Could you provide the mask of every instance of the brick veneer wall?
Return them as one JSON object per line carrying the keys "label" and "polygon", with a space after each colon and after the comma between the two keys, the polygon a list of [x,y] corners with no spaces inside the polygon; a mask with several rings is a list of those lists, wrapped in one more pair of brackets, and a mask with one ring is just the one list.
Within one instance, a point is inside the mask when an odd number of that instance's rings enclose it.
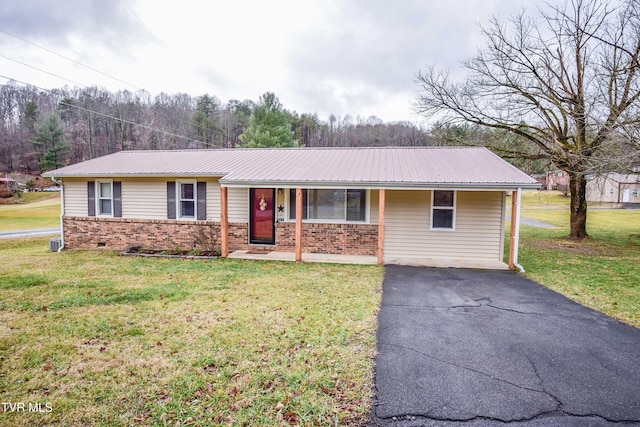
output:
{"label": "brick veneer wall", "polygon": [[[196,246],[196,237],[200,229],[217,237],[216,249],[220,249],[220,224],[216,222],[197,221],[128,219],[124,218],[67,217],[63,218],[65,246],[69,248],[90,249],[100,247],[121,250],[134,246],[157,249],[209,249]],[[350,255],[376,255],[378,226],[366,224],[332,224],[304,223],[303,228],[303,252],[312,253],[326,253]],[[295,251],[295,223],[282,222],[276,224],[276,251],[291,252]],[[229,223],[229,250],[248,250],[248,223]]]}
{"label": "brick veneer wall", "polygon": [[[63,217],[65,247],[87,249],[99,247],[122,250],[132,246],[139,246],[156,249],[192,249],[196,247],[196,237],[200,229],[209,234],[213,233],[217,240],[216,248],[220,249],[220,224],[202,221],[155,220],[115,218],[73,217]],[[198,249],[208,249],[199,247]]]}
{"label": "brick veneer wall", "polygon": [[[325,253],[349,255],[377,255],[378,225],[364,224],[336,224],[314,223],[303,223],[302,243],[302,251],[309,253]],[[289,222],[276,223],[276,251],[291,252],[295,251],[295,223]]]}

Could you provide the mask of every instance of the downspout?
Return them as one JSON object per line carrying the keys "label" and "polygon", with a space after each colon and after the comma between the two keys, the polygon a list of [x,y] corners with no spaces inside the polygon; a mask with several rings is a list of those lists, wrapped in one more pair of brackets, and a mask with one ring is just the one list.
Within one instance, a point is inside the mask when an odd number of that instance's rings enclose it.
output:
{"label": "downspout", "polygon": [[60,195],[61,197],[61,206],[60,221],[61,239],[60,237],[61,243],[60,247],[57,251],[57,253],[61,252],[64,248],[65,244],[64,239],[64,231],[63,218],[65,210],[64,207],[65,207],[64,202],[64,186],[62,182],[63,181],[59,181],[54,178],[54,181],[60,185],[61,191]]}
{"label": "downspout", "polygon": [[524,268],[518,263],[518,252],[519,242],[520,224],[521,202],[521,188],[518,188],[516,194],[516,211],[515,220],[514,239],[513,243],[514,247],[513,256],[513,262],[514,266],[518,268],[521,273],[525,272]]}

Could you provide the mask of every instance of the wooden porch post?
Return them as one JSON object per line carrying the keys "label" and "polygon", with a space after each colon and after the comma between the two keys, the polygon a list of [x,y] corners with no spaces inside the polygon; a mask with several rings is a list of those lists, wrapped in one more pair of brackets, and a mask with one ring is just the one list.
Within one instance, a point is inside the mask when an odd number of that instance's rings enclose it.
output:
{"label": "wooden porch post", "polygon": [[517,225],[519,212],[518,197],[519,191],[513,191],[511,196],[512,200],[511,209],[510,240],[509,253],[508,268],[511,270],[517,270],[516,261],[518,240],[517,235],[519,232]]}
{"label": "wooden porch post", "polygon": [[225,258],[229,255],[228,240],[228,204],[227,187],[221,187],[220,192],[221,214],[221,257]]}
{"label": "wooden porch post", "polygon": [[295,237],[295,261],[302,261],[302,226],[303,204],[303,193],[302,188],[296,188],[296,214]]}
{"label": "wooden porch post", "polygon": [[383,264],[384,250],[384,241],[385,219],[385,189],[379,189],[379,202],[378,225],[378,237],[377,260],[377,264]]}

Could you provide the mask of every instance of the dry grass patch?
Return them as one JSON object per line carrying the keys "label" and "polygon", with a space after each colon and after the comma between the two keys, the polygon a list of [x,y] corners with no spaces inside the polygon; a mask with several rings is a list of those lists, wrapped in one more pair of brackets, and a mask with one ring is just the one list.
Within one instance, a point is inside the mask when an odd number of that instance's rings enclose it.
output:
{"label": "dry grass patch", "polygon": [[1,425],[184,425],[326,425],[365,424],[370,407],[376,320],[380,297],[382,270],[379,266],[357,266],[216,260],[210,261],[125,258],[110,252],[69,251],[58,254],[47,253],[46,239],[0,241],[0,262],[7,267],[0,272],[0,396],[7,402],[51,402],[54,411],[47,413],[0,413]]}
{"label": "dry grass patch", "polygon": [[4,202],[14,202],[11,204],[0,204],[0,231],[21,230],[43,228],[52,228],[60,225],[60,193],[24,193],[21,198],[9,199]]}

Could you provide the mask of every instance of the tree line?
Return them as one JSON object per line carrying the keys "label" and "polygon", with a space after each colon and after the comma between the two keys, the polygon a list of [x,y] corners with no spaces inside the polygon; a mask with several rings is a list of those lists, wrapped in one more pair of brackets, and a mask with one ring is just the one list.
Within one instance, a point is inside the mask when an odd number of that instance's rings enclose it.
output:
{"label": "tree line", "polygon": [[123,150],[160,149],[164,150],[276,146],[335,147],[368,146],[417,146],[434,144],[428,131],[410,122],[386,123],[375,117],[330,116],[328,121],[321,121],[316,114],[302,113],[287,110],[273,93],[266,93],[255,102],[251,100],[230,100],[224,104],[215,95],[205,94],[200,96],[161,93],[154,96],[145,91],[119,91],[114,93],[99,87],[66,87],[50,91],[10,82],[0,87],[0,172],[36,173]]}

